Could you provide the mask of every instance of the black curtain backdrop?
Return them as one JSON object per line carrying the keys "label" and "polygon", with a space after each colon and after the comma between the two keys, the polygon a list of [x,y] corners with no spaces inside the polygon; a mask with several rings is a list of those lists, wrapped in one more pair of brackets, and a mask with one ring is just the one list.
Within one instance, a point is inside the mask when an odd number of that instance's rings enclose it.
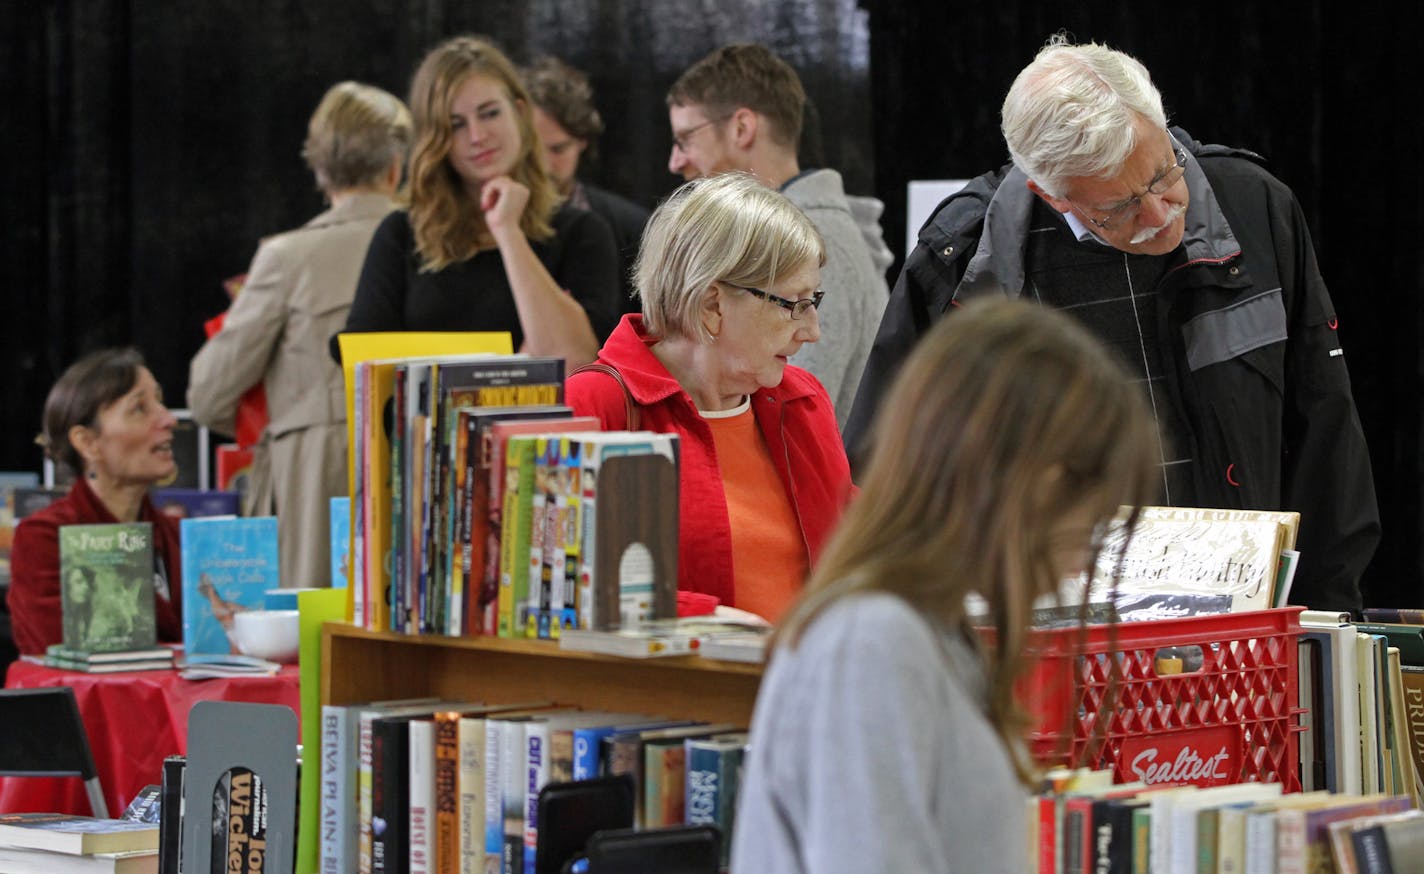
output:
{"label": "black curtain backdrop", "polygon": [[997,110],[1010,80],[1055,30],[1121,47],[1144,60],[1165,96],[1170,116],[1200,139],[1252,147],[1297,192],[1312,229],[1323,272],[1333,292],[1380,493],[1386,535],[1367,581],[1367,603],[1422,605],[1420,393],[1424,320],[1418,300],[1424,268],[1416,241],[1424,231],[1424,133],[1413,114],[1420,71],[1420,9],[1376,1],[1131,6],[1101,0],[973,3],[783,0],[708,3],[703,0],[502,0],[476,3],[445,0],[203,0],[189,5],[143,0],[33,0],[0,5],[0,73],[11,87],[0,105],[5,316],[0,322],[0,469],[39,469],[34,437],[47,387],[66,365],[93,348],[128,343],[141,347],[170,399],[181,405],[189,360],[202,341],[201,323],[226,305],[219,281],[245,270],[261,236],[299,225],[323,206],[298,155],[306,120],[323,90],[338,79],[362,79],[404,96],[413,67],[428,48],[449,35],[472,31],[493,36],[518,63],[550,52],[589,72],[608,129],[588,178],[651,206],[678,181],[666,172],[669,140],[663,96],[682,68],[725,41],[761,40],[798,68],[818,108],[826,163],[843,171],[850,191],[884,199],[886,238],[897,255],[904,250],[905,185],[910,179],[972,176],[1005,161]]}

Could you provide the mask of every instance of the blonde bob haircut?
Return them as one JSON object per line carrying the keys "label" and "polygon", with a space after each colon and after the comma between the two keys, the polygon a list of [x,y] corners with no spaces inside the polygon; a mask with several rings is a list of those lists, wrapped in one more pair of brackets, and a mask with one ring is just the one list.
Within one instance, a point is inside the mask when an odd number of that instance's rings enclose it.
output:
{"label": "blonde bob haircut", "polygon": [[472,76],[486,76],[502,85],[520,136],[519,153],[510,177],[529,189],[530,196],[521,218],[521,229],[531,241],[547,240],[554,234],[550,221],[561,200],[539,157],[530,97],[513,64],[490,40],[474,36],[459,36],[442,43],[426,55],[415,74],[410,93],[410,107],[414,117],[415,141],[411,158],[409,192],[409,215],[422,271],[431,272],[468,259],[490,244],[483,215],[475,198],[470,196],[447,159],[452,145],[451,105],[458,89]]}
{"label": "blonde bob haircut", "polygon": [[345,81],[332,86],[325,94],[310,119],[302,156],[314,174],[319,188],[328,195],[337,191],[369,187],[379,183],[394,162],[404,161],[411,142],[412,118],[405,104],[395,96],[379,88],[352,81]]}
{"label": "blonde bob haircut", "polygon": [[893,385],[873,427],[873,447],[858,499],[849,506],[801,596],[778,628],[777,646],[794,646],[801,631],[834,601],[862,592],[887,592],[902,598],[938,628],[965,628],[965,596],[975,592],[986,601],[995,643],[985,650],[989,718],[1025,781],[1033,775],[1020,743],[1026,723],[1014,700],[1014,683],[1024,670],[1029,621],[1036,598],[1056,592],[1065,562],[1087,553],[1099,527],[1124,505],[1139,506],[1153,499],[1158,478],[1155,426],[1138,389],[1103,347],[1067,315],[1045,307],[996,297],[971,303],[941,319],[913,351]]}
{"label": "blonde bob haircut", "polygon": [[739,171],[683,184],[655,210],[646,227],[634,271],[634,281],[642,301],[645,330],[655,337],[689,337],[707,341],[698,316],[702,296],[718,281],[738,286],[770,289],[781,275],[798,270],[808,264],[824,265],[824,242],[811,221],[783,195],[763,185],[750,175]]}

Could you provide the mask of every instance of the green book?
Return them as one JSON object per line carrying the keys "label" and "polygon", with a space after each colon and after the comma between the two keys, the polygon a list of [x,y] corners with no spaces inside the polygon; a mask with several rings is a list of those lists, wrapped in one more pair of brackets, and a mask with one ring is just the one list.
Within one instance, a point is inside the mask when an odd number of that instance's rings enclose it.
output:
{"label": "green book", "polygon": [[154,577],[155,572],[151,523],[144,522],[85,525],[67,525],[60,528],[60,577],[63,643],[67,649],[95,653],[153,648],[156,644]]}

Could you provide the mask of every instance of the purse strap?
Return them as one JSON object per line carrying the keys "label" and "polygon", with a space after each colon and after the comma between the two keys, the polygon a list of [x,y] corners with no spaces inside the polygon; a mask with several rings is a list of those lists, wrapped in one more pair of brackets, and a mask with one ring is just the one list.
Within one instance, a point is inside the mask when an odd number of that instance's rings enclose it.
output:
{"label": "purse strap", "polygon": [[586,372],[594,372],[603,373],[613,378],[618,384],[622,391],[625,404],[625,430],[634,431],[640,430],[641,419],[640,408],[628,388],[624,379],[619,371],[610,365],[599,361],[595,361],[576,368],[570,375],[571,376]]}

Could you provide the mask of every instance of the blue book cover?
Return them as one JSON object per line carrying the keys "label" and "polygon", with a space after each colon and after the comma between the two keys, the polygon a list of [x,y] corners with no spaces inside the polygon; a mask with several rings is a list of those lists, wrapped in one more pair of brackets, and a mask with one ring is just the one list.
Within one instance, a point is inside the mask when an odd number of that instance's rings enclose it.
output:
{"label": "blue book cover", "polygon": [[184,519],[180,521],[183,591],[182,600],[185,652],[189,655],[240,653],[232,634],[233,619],[239,611],[263,609],[266,590],[280,588],[277,519],[270,517]]}
{"label": "blue book cover", "polygon": [[240,511],[240,497],[238,491],[222,490],[207,490],[192,488],[166,487],[152,489],[150,495],[152,502],[162,511],[177,518],[188,518],[238,515]]}
{"label": "blue book cover", "polygon": [[349,573],[351,538],[351,498],[342,496],[329,498],[329,510],[330,518],[329,531],[331,575],[330,587],[335,588],[346,588],[349,583]]}

